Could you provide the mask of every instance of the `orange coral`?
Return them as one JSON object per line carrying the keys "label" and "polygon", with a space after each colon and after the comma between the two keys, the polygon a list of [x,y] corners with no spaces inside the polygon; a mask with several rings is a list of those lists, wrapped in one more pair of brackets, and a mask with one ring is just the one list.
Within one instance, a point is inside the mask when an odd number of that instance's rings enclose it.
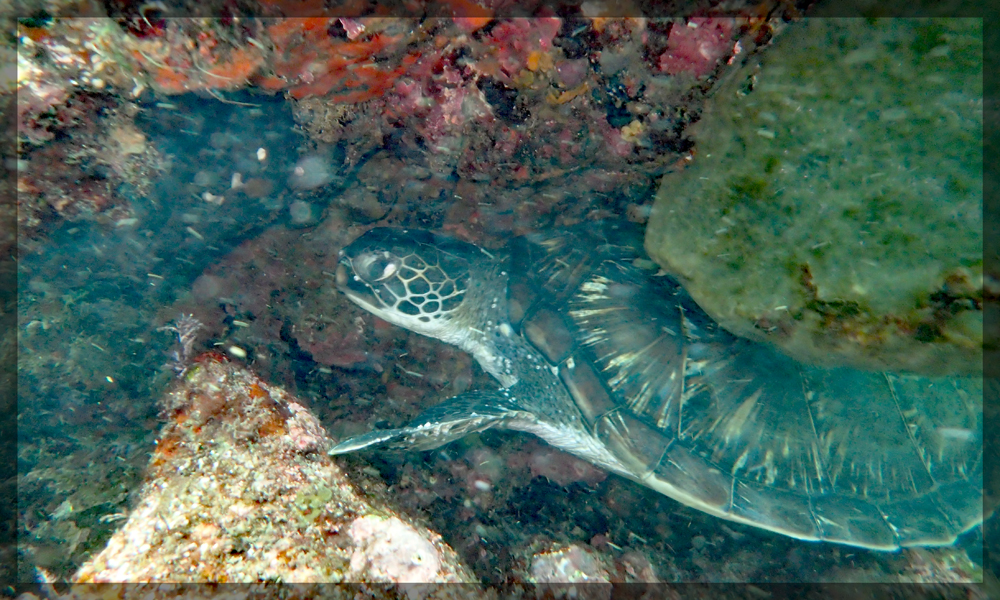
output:
{"label": "orange coral", "polygon": [[43,27],[34,27],[18,24],[18,34],[21,36],[26,36],[36,43],[40,42],[49,36],[49,32]]}
{"label": "orange coral", "polygon": [[325,33],[335,20],[330,18],[315,17],[313,18],[291,18],[278,20],[273,24],[268,27],[268,32],[272,39],[277,44],[286,41],[297,33],[310,33],[318,31]]}
{"label": "orange coral", "polygon": [[451,8],[454,22],[459,28],[467,33],[472,33],[488,24],[492,19],[493,15],[493,11],[470,0],[446,0],[446,2]]}
{"label": "orange coral", "polygon": [[[265,16],[298,17],[309,15],[325,14],[328,10],[326,0],[261,0],[260,3],[265,12]],[[353,2],[345,3],[339,1],[337,11],[342,14],[364,14],[362,10],[367,7],[368,2]],[[360,7],[354,6],[359,4]]]}
{"label": "orange coral", "polygon": [[248,79],[258,71],[263,62],[263,57],[261,52],[255,48],[242,48],[234,50],[226,61],[211,67],[205,72],[212,78],[217,79],[214,86],[212,81],[206,81],[207,87],[212,87],[232,89],[243,87]]}
{"label": "orange coral", "polygon": [[[184,53],[155,58],[140,49],[133,51],[132,55],[150,76],[152,86],[161,93],[170,94],[181,93],[197,89],[237,89],[245,86],[248,79],[258,71],[263,63],[263,53],[254,47],[232,49],[224,59],[214,56],[212,61],[202,66],[195,66],[199,63],[205,64],[203,58],[197,60],[191,56]],[[148,50],[154,49],[151,45]]]}
{"label": "orange coral", "polygon": [[373,58],[385,54],[399,42],[402,37],[376,33],[368,39],[344,40],[333,38],[327,33],[336,20],[324,18],[282,19],[267,28],[276,51],[271,63],[272,76],[260,78],[257,82],[261,87],[272,89],[286,88],[293,98],[299,99],[309,96],[328,96],[332,102],[356,103],[381,96],[419,58],[419,54],[408,54],[395,61],[396,67],[384,67],[373,62]]}
{"label": "orange coral", "polygon": [[159,92],[168,94],[175,93],[182,93],[190,90],[188,77],[185,73],[178,69],[165,66],[159,67],[154,67],[149,71],[153,78],[154,85]]}

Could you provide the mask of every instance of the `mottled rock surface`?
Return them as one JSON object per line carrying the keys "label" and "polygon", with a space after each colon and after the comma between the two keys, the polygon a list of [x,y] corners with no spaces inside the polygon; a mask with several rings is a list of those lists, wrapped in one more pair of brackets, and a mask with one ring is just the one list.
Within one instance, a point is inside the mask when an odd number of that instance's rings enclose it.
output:
{"label": "mottled rock surface", "polygon": [[574,544],[567,547],[546,552],[541,552],[532,557],[530,572],[531,581],[537,584],[540,593],[550,593],[555,597],[579,597],[597,600],[610,600],[612,592],[608,571],[597,553],[580,545]]}
{"label": "mottled rock surface", "polygon": [[801,360],[933,374],[981,372],[983,327],[982,148],[982,22],[974,19],[807,19],[789,26],[770,49],[732,73],[716,92],[693,131],[697,149],[690,168],[664,177],[648,226],[646,248],[655,261],[681,278],[697,301],[726,328],[740,335],[776,343]]}
{"label": "mottled rock surface", "polygon": [[[360,495],[326,454],[330,440],[313,414],[280,388],[270,387],[246,370],[209,353],[185,371],[182,381],[160,403],[167,420],[160,435],[137,506],[106,547],[83,566],[74,578],[80,582],[366,582],[384,584],[420,584],[475,581],[472,576],[437,534],[398,515],[377,500]],[[447,597],[467,586],[405,587],[398,591],[409,597]]]}

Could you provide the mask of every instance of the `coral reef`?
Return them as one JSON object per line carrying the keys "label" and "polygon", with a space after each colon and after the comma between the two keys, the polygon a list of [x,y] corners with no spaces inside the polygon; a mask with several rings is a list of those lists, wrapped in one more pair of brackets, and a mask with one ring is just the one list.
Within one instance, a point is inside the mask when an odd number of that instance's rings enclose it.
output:
{"label": "coral reef", "polygon": [[[233,14],[220,19],[166,19],[157,6],[112,5],[112,18],[58,18],[24,21],[18,25],[18,121],[24,159],[32,147],[62,137],[66,155],[85,154],[88,148],[115,148],[114,139],[90,144],[65,123],[99,121],[102,109],[76,99],[97,93],[115,102],[196,92],[222,97],[238,91],[282,92],[292,99],[298,123],[316,144],[344,143],[348,165],[386,147],[411,168],[421,166],[446,183],[457,175],[477,183],[483,206],[498,204],[497,214],[506,212],[493,184],[552,189],[553,202],[538,205],[538,215],[557,214],[566,197],[586,198],[596,186],[577,169],[586,160],[615,180],[633,178],[631,200],[641,204],[653,177],[663,172],[686,148],[682,128],[694,119],[696,100],[691,96],[738,47],[734,42],[754,24],[751,11],[733,8],[732,18],[658,19],[542,15],[532,19],[491,18],[490,11],[466,1],[451,8],[455,18],[411,19],[319,17],[262,20]],[[121,206],[114,219],[129,219],[128,204],[113,194],[119,181],[109,181],[108,190],[57,184],[41,198],[49,183],[42,178],[46,156],[42,154],[23,184],[22,225],[38,227],[52,205],[57,218],[83,218]],[[145,181],[134,167],[119,177],[142,193]],[[148,143],[145,171],[164,162]],[[292,8],[279,3],[268,6],[279,15]],[[299,223],[315,223],[300,206]],[[660,66],[669,54],[670,69]],[[113,164],[129,162],[109,157]]]}

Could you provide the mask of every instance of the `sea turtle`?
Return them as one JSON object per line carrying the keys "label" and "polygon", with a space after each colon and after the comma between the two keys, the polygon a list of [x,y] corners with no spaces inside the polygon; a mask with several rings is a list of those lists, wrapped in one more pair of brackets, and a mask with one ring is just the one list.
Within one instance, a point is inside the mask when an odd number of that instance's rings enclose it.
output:
{"label": "sea turtle", "polygon": [[376,446],[431,449],[474,432],[496,427],[533,433],[554,446],[710,514],[804,540],[821,540],[880,550],[921,545],[944,545],[983,520],[982,383],[981,378],[937,378],[803,365],[769,347],[736,337],[715,324],[672,278],[641,268],[641,242],[617,225],[592,225],[590,229],[515,237],[504,252],[485,250],[472,244],[422,230],[372,228],[342,251],[336,278],[338,288],[362,308],[391,323],[455,345],[471,354],[503,387],[460,394],[424,412],[406,427],[370,432],[339,443],[330,452],[339,454]]}

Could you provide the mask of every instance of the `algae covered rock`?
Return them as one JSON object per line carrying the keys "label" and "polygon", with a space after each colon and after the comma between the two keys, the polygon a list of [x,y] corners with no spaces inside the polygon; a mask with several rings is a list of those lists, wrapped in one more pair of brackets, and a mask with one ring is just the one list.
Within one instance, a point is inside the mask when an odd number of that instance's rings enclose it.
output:
{"label": "algae covered rock", "polygon": [[[474,585],[448,586],[430,584],[477,582],[472,574],[439,535],[393,511],[373,489],[361,494],[326,452],[331,443],[323,427],[309,409],[281,388],[268,385],[246,369],[212,353],[201,356],[159,404],[166,419],[134,509],[103,551],[92,557],[73,577],[76,583],[152,582],[194,583],[247,582],[321,583],[327,582],[376,584],[374,596],[423,600],[478,597],[482,591]],[[177,597],[168,585],[138,595],[151,599]],[[306,587],[301,597],[315,597],[317,591]]]}
{"label": "algae covered rock", "polygon": [[652,258],[682,281],[703,308],[733,333],[774,343],[802,361],[933,374],[982,372],[983,280],[982,22],[975,19],[813,19],[791,24],[767,50],[725,75],[692,132],[697,148],[690,168],[664,177],[647,228],[646,247]]}

